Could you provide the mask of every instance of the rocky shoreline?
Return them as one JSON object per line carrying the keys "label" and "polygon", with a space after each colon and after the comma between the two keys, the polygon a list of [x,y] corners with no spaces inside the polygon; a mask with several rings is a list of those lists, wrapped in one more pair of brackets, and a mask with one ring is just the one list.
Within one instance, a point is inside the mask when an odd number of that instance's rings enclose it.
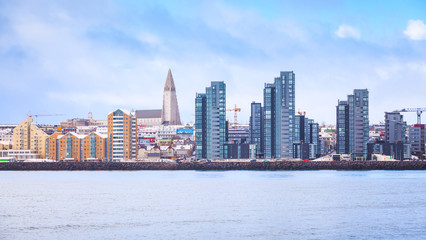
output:
{"label": "rocky shoreline", "polygon": [[327,162],[281,161],[283,162],[218,162],[196,163],[175,163],[153,162],[62,162],[9,162],[0,164],[0,171],[91,171],[105,171],[124,170],[128,171],[141,170],[189,170],[212,171],[239,170],[273,171],[286,170],[426,170],[426,161],[375,161],[359,162],[360,161],[337,162],[333,161]]}

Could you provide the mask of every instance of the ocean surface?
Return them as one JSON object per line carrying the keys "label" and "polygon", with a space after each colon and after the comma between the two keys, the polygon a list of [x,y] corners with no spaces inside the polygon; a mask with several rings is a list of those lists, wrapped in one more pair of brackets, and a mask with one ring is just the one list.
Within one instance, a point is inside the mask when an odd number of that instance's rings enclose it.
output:
{"label": "ocean surface", "polygon": [[209,172],[193,171],[30,171],[26,172],[0,172],[0,239],[208,239],[426,239],[426,171],[279,171],[275,172],[249,171],[215,171]]}

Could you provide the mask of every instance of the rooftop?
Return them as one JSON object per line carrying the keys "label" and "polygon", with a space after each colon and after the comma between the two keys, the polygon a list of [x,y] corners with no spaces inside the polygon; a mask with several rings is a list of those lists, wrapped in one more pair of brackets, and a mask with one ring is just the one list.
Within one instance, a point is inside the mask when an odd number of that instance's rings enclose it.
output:
{"label": "rooftop", "polygon": [[138,119],[143,118],[161,118],[162,109],[155,109],[153,110],[136,110],[136,116]]}

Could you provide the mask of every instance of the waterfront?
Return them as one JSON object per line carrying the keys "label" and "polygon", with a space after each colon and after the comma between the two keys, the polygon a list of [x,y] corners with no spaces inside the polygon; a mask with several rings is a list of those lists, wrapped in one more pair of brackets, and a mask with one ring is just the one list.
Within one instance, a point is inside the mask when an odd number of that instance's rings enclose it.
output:
{"label": "waterfront", "polygon": [[0,171],[41,171],[45,170],[56,171],[69,171],[94,170],[101,171],[106,170],[111,171],[134,170],[196,170],[211,171],[234,170],[265,170],[269,171],[286,170],[426,170],[426,161],[286,161],[264,162],[260,161],[254,162],[194,162],[188,163],[158,162],[9,162],[0,164]]}
{"label": "waterfront", "polygon": [[272,172],[256,171],[104,171],[43,171],[29,172],[12,171],[0,173],[1,180],[0,185],[0,239],[226,239],[422,239],[426,238],[426,220],[423,215],[426,210],[426,174],[422,171],[276,171]]}

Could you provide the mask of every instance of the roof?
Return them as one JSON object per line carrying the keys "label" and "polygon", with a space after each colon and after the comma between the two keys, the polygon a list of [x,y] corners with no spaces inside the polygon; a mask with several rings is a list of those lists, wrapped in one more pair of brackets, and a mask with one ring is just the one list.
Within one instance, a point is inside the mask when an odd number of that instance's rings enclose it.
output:
{"label": "roof", "polygon": [[105,134],[102,134],[97,132],[92,132],[102,138],[106,138],[109,137]]}
{"label": "roof", "polygon": [[136,110],[136,116],[138,119],[143,118],[161,118],[162,109],[155,109],[153,110]]}
{"label": "roof", "polygon": [[124,114],[131,115],[131,111],[124,109],[118,108],[120,109],[118,109],[114,111],[109,113],[108,115],[115,112],[119,110],[123,112]]}

